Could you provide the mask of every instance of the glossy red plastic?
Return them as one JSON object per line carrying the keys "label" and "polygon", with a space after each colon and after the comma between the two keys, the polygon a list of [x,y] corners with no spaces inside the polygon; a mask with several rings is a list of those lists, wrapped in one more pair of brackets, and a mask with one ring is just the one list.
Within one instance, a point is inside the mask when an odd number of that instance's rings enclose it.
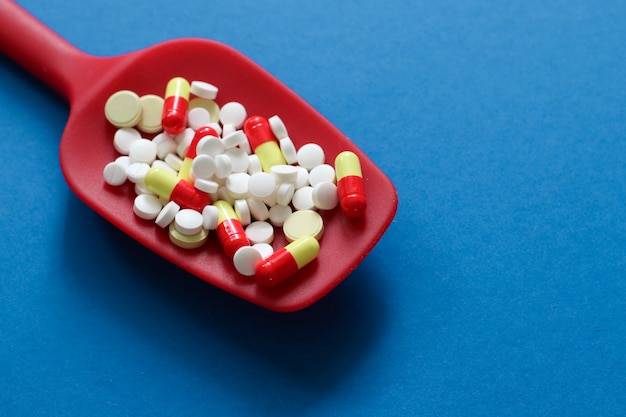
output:
{"label": "glossy red plastic", "polygon": [[278,250],[268,258],[263,261],[256,267],[255,276],[257,283],[266,287],[272,287],[281,283],[291,276],[298,272],[299,268],[294,256],[284,247]]}
{"label": "glossy red plastic", "polygon": [[[114,57],[95,57],[77,49],[10,0],[1,0],[0,5],[0,50],[63,96],[70,104],[69,118],[60,142],[60,160],[62,171],[70,187],[83,202],[138,242],[187,271],[224,290],[265,308],[283,312],[299,310],[312,304],[328,293],[353,271],[369,253],[383,235],[396,213],[398,201],[394,186],[385,174],[350,140],[318,112],[286,86],[251,60],[232,48],[213,41],[201,39],[181,39],[168,41],[145,49]],[[350,219],[339,210],[324,211],[325,232],[317,260],[280,285],[272,288],[263,288],[248,278],[239,275],[215,238],[211,238],[202,249],[185,250],[171,244],[166,231],[135,216],[132,209],[134,193],[131,185],[116,188],[105,185],[102,173],[104,166],[118,156],[111,143],[115,128],[108,123],[103,114],[104,104],[113,92],[128,88],[139,94],[162,94],[163,86],[174,76],[182,76],[190,80],[204,80],[219,86],[218,105],[233,101],[244,103],[250,114],[279,115],[288,127],[291,139],[297,147],[309,142],[320,143],[330,161],[341,151],[350,150],[359,156],[363,173],[366,194],[375,198],[370,198],[365,216]],[[284,247],[287,241],[277,232],[274,247]],[[211,56],[211,60],[199,60],[197,56]],[[90,137],[88,147],[83,140]]]}
{"label": "glossy red plastic", "polygon": [[229,259],[233,258],[237,250],[244,246],[249,246],[250,244],[249,240],[241,223],[238,219],[230,218],[231,219],[226,219],[219,223],[216,232],[218,238],[226,255]]}
{"label": "glossy red plastic", "polygon": [[337,182],[337,190],[341,209],[348,217],[359,217],[365,214],[367,207],[367,200],[365,192],[364,180],[361,176],[353,175],[345,176]]}
{"label": "glossy red plastic", "polygon": [[277,140],[272,132],[268,121],[266,118],[259,116],[251,116],[244,123],[243,130],[247,137],[253,151],[254,150],[261,145],[268,142],[274,142],[278,143]]}

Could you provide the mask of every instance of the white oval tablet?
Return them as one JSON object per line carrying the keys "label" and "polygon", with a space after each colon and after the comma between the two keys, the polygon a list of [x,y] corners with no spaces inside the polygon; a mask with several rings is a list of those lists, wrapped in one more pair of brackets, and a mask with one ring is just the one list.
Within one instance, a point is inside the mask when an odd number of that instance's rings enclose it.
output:
{"label": "white oval tablet", "polygon": [[139,131],[134,128],[130,127],[121,128],[116,131],[114,135],[114,139],[113,144],[116,151],[123,155],[128,155],[131,143],[135,141],[141,139],[141,135]]}
{"label": "white oval tablet", "polygon": [[190,92],[195,95],[202,98],[210,100],[214,100],[216,97],[218,92],[218,88],[212,84],[207,82],[194,80],[190,85]]}
{"label": "white oval tablet", "polygon": [[305,186],[295,191],[291,200],[293,205],[296,210],[309,210],[314,209],[315,205],[312,198],[312,192],[313,188],[309,186]]}
{"label": "white oval tablet", "polygon": [[267,197],[271,195],[274,191],[276,187],[276,183],[274,177],[270,173],[262,172],[258,172],[251,175],[248,183],[248,188],[251,195],[257,198],[262,199]]}
{"label": "white oval tablet", "polygon": [[175,221],[175,227],[177,231],[185,235],[194,235],[200,232],[202,228],[203,224],[203,218],[202,214],[194,210],[190,209],[181,209],[175,216],[174,223]]}
{"label": "white oval tablet", "polygon": [[139,217],[146,220],[154,220],[158,215],[162,208],[162,205],[160,201],[156,196],[149,194],[141,194],[136,197],[134,201],[133,208],[134,213]]}
{"label": "white oval tablet", "polygon": [[220,110],[219,117],[222,125],[228,124],[232,124],[237,129],[241,128],[246,118],[247,114],[245,107],[241,103],[235,102],[231,102],[224,104]]}
{"label": "white oval tablet", "polygon": [[337,187],[334,183],[330,182],[322,182],[314,186],[312,192],[312,199],[315,207],[321,210],[331,210],[335,208],[338,204],[339,200],[337,191]]}
{"label": "white oval tablet", "polygon": [[270,223],[263,221],[256,221],[249,224],[245,229],[245,233],[249,240],[252,244],[261,243],[271,243],[274,238],[274,227]]}
{"label": "white oval tablet", "polygon": [[155,222],[159,227],[164,228],[168,227],[173,220],[174,220],[176,215],[180,210],[180,206],[176,203],[174,201],[170,201],[163,207],[157,216]]}
{"label": "white oval tablet", "polygon": [[233,263],[237,271],[241,274],[245,276],[253,276],[255,273],[256,267],[263,259],[261,254],[258,250],[251,246],[243,246],[236,251],[233,257]]}
{"label": "white oval tablet", "polygon": [[307,143],[300,148],[297,152],[297,161],[299,165],[309,170],[313,169],[315,167],[324,163],[325,159],[325,155],[323,150],[319,144],[313,143]]}
{"label": "white oval tablet", "polygon": [[107,164],[103,170],[103,174],[105,182],[113,186],[119,186],[126,182],[127,178],[126,168],[123,164],[116,161],[114,161]]}

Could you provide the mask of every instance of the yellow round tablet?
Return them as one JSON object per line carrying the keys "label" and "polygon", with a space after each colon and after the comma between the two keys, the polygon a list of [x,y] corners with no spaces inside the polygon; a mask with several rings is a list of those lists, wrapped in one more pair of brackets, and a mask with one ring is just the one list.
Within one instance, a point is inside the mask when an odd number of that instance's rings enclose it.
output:
{"label": "yellow round tablet", "polygon": [[197,97],[190,100],[189,105],[189,110],[197,107],[201,107],[207,110],[211,117],[211,122],[214,123],[218,122],[219,120],[220,109],[217,103],[213,100]]}
{"label": "yellow round tablet", "polygon": [[164,101],[162,97],[153,94],[149,94],[141,97],[140,99],[142,107],[142,113],[137,126],[140,130],[146,133],[156,133],[162,131],[162,124],[161,124]]}
{"label": "yellow round tablet", "polygon": [[187,249],[193,249],[201,247],[207,241],[208,237],[208,231],[204,229],[197,233],[193,235],[186,235],[179,232],[176,228],[174,222],[172,222],[169,227],[169,236],[171,241],[176,245],[182,248]]}
{"label": "yellow round tablet", "polygon": [[286,238],[289,242],[291,242],[303,236],[311,236],[319,241],[323,235],[324,229],[324,225],[322,217],[315,210],[300,210],[292,213],[285,221],[283,225],[283,231]]}
{"label": "yellow round tablet", "polygon": [[110,123],[117,127],[133,127],[139,122],[142,112],[142,105],[139,96],[131,90],[120,90],[109,97],[105,105],[105,116]]}

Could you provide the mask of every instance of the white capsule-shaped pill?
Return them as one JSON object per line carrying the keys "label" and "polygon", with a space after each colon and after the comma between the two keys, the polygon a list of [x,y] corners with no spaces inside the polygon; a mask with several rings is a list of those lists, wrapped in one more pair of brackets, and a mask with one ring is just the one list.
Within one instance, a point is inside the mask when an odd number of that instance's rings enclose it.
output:
{"label": "white capsule-shaped pill", "polygon": [[172,221],[174,221],[176,214],[180,211],[180,206],[173,201],[171,201],[165,204],[157,216],[155,222],[159,227],[164,228],[168,227]]}
{"label": "white capsule-shaped pill", "polygon": [[202,212],[203,222],[203,228],[207,230],[215,230],[219,223],[219,211],[217,207],[213,205],[208,205],[204,207]]}
{"label": "white capsule-shaped pill", "polygon": [[312,198],[312,193],[313,187],[309,186],[305,186],[295,191],[292,200],[293,207],[297,210],[310,210],[316,208]]}
{"label": "white capsule-shaped pill", "polygon": [[105,182],[113,186],[119,186],[125,183],[127,179],[126,167],[123,164],[116,161],[114,161],[107,164],[103,170],[103,174]]}
{"label": "white capsule-shaped pill", "polygon": [[282,139],[289,136],[285,125],[282,120],[278,115],[274,115],[268,119],[269,124],[272,131],[277,139]]}
{"label": "white capsule-shaped pill", "polygon": [[288,164],[293,164],[297,163],[297,152],[294,144],[292,140],[288,137],[284,137],[279,140],[280,149],[285,159]]}
{"label": "white capsule-shaped pill", "polygon": [[299,165],[305,168],[309,171],[315,167],[324,163],[325,159],[325,155],[322,147],[315,143],[307,143],[300,148],[297,152],[297,161]]}
{"label": "white capsule-shaped pill", "polygon": [[241,128],[247,116],[247,113],[245,108],[241,103],[237,102],[230,102],[225,104],[221,107],[219,117],[222,125],[231,124],[237,129]]}
{"label": "white capsule-shaped pill", "polygon": [[187,122],[189,127],[195,130],[199,129],[200,127],[208,125],[211,121],[211,116],[209,112],[205,108],[201,107],[195,107],[197,108],[190,109],[187,114]]}
{"label": "white capsule-shaped pill", "polygon": [[251,246],[241,246],[235,253],[233,257],[233,264],[235,268],[241,275],[248,276],[253,276],[255,273],[257,265],[263,260],[262,256],[260,252],[255,248]]}
{"label": "white capsule-shaped pill", "polygon": [[182,234],[190,236],[190,235],[194,235],[200,232],[202,228],[203,224],[203,219],[202,214],[195,210],[189,209],[182,209],[176,214],[174,219],[175,225],[176,230]]}
{"label": "white capsule-shaped pill", "polygon": [[274,177],[269,173],[263,172],[259,172],[250,176],[248,184],[248,190],[252,196],[259,199],[263,199],[270,196],[274,191],[276,187],[276,183]]}
{"label": "white capsule-shaped pill", "polygon": [[245,228],[245,232],[251,244],[264,243],[271,243],[274,239],[274,227],[270,223],[263,221],[256,221],[251,223]]}
{"label": "white capsule-shaped pill", "polygon": [[312,190],[312,199],[315,207],[321,210],[331,210],[335,208],[339,203],[339,199],[337,190],[337,186],[331,182],[322,182],[315,185]]}
{"label": "white capsule-shaped pill", "polygon": [[135,141],[141,139],[141,133],[137,129],[130,127],[117,129],[114,135],[114,139],[113,144],[116,151],[123,155],[129,155],[130,145]]}
{"label": "white capsule-shaped pill", "polygon": [[308,179],[309,185],[314,186],[323,182],[335,182],[336,176],[335,169],[331,165],[327,164],[322,164],[315,167],[309,172]]}
{"label": "white capsule-shaped pill", "polygon": [[195,95],[202,98],[210,100],[214,100],[218,93],[218,88],[214,85],[207,82],[195,80],[190,83],[190,92]]}
{"label": "white capsule-shaped pill", "polygon": [[154,220],[158,215],[162,208],[162,204],[160,200],[156,196],[149,194],[140,194],[135,198],[133,206],[133,210],[136,215],[141,218],[147,220]]}
{"label": "white capsule-shaped pill", "polygon": [[192,176],[196,176],[194,178],[209,179],[213,176],[216,171],[216,163],[213,157],[209,155],[204,154],[200,154],[193,159],[191,168],[192,172]]}

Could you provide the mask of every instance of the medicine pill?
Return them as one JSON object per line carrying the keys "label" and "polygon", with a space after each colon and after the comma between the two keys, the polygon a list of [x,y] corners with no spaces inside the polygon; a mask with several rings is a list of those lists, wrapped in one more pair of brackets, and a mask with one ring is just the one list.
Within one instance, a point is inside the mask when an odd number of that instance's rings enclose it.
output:
{"label": "medicine pill", "polygon": [[197,233],[193,235],[186,235],[178,231],[175,226],[175,222],[172,222],[169,227],[169,237],[171,242],[180,247],[184,249],[195,249],[199,248],[205,244],[208,239],[208,230],[202,229]]}
{"label": "medicine pill", "polygon": [[162,97],[153,94],[149,94],[141,97],[140,99],[142,107],[142,113],[137,125],[140,130],[146,133],[156,133],[162,130],[161,117],[163,110],[164,101]]}
{"label": "medicine pill", "polygon": [[268,212],[268,217],[272,225],[276,227],[282,227],[287,219],[292,215],[293,211],[290,206],[276,205],[270,208]]}
{"label": "medicine pill", "polygon": [[337,188],[335,184],[330,182],[324,182],[316,184],[313,188],[312,193],[312,199],[315,207],[321,210],[332,210],[337,206],[339,202],[339,198],[337,192]]}
{"label": "medicine pill", "polygon": [[189,209],[182,209],[176,214],[175,219],[175,226],[178,231],[183,234],[188,235],[193,235],[199,232],[203,225],[203,218],[201,213],[195,210]]}
{"label": "medicine pill", "polygon": [[301,147],[297,152],[297,161],[299,165],[305,168],[309,171],[319,165],[323,164],[325,160],[325,155],[323,149],[318,144],[312,143],[307,143]]}
{"label": "medicine pill", "polygon": [[313,187],[309,186],[305,186],[296,190],[293,195],[292,202],[293,205],[296,210],[312,210],[315,206],[312,196]]}
{"label": "medicine pill", "polygon": [[139,131],[131,127],[127,127],[123,128],[120,128],[115,132],[114,137],[114,147],[119,154],[125,155],[129,155],[130,145],[136,140],[141,139],[141,135]]}
{"label": "medicine pill", "polygon": [[180,209],[180,206],[174,202],[171,201],[165,204],[157,216],[155,222],[159,227],[164,228],[168,227],[174,220],[176,216]]}
{"label": "medicine pill", "polygon": [[253,244],[252,247],[259,251],[262,255],[262,259],[266,259],[273,254],[274,251],[272,245],[267,243],[256,243],[258,244]]}
{"label": "medicine pill", "polygon": [[256,221],[249,224],[245,229],[246,234],[251,244],[264,243],[271,243],[274,238],[274,227],[270,223],[263,221]]}
{"label": "medicine pill", "polygon": [[237,129],[241,128],[244,123],[246,119],[247,113],[245,107],[241,103],[235,102],[230,102],[225,104],[221,107],[219,117],[222,125],[231,124]]}
{"label": "medicine pill", "polygon": [[131,143],[129,149],[129,156],[132,162],[142,162],[148,164],[152,164],[156,158],[157,154],[157,149],[155,144],[150,140],[141,138],[143,139],[136,140]]}
{"label": "medicine pill", "polygon": [[204,208],[202,212],[203,222],[203,228],[207,230],[214,230],[217,228],[219,221],[219,213],[217,208],[213,205],[209,205]]}
{"label": "medicine pill", "polygon": [[201,107],[208,111],[211,116],[211,123],[217,123],[219,120],[219,116],[220,110],[218,104],[213,100],[200,97],[195,97],[189,101],[189,110],[199,107]]}
{"label": "medicine pill", "polygon": [[134,201],[133,210],[136,215],[141,218],[147,220],[155,220],[162,208],[162,205],[158,198],[153,195],[147,194],[141,194],[136,197]]}
{"label": "medicine pill", "polygon": [[113,186],[119,186],[123,184],[127,179],[126,168],[123,164],[116,161],[114,161],[107,164],[104,169],[103,174],[105,182]]}
{"label": "medicine pill", "polygon": [[314,186],[322,182],[330,182],[334,184],[336,177],[335,169],[331,165],[327,164],[322,164],[315,167],[309,172],[308,181],[311,186]]}
{"label": "medicine pill", "polygon": [[218,92],[218,88],[210,83],[196,80],[191,82],[190,88],[190,92],[195,95],[202,98],[212,100],[216,98]]}
{"label": "medicine pill", "polygon": [[284,137],[279,140],[279,146],[285,160],[289,164],[293,164],[297,163],[297,152],[292,140],[288,137]]}
{"label": "medicine pill", "polygon": [[243,227],[238,219],[232,206],[227,201],[219,200],[214,203],[214,206],[218,208],[219,219],[216,231],[217,236],[227,256],[232,259],[236,251],[243,246],[249,246],[250,243],[246,235]]}
{"label": "medicine pill", "polygon": [[274,115],[268,119],[271,129],[277,139],[282,139],[288,137],[288,133],[285,125],[282,120],[278,115]]}
{"label": "medicine pill", "polygon": [[317,258],[320,248],[319,242],[314,238],[310,236],[303,236],[290,243],[256,265],[255,276],[258,284],[264,286],[274,286],[279,284],[296,273],[306,265],[310,263]]}
{"label": "medicine pill", "polygon": [[361,169],[360,161],[357,155],[349,151],[345,151],[336,156],[335,162],[335,166],[337,181],[337,188],[340,206],[345,215],[351,217],[359,217],[365,214],[367,203]]}
{"label": "medicine pill", "polygon": [[257,266],[263,259],[261,252],[254,247],[250,246],[245,246],[238,249],[235,253],[233,257],[233,263],[237,271],[241,274],[245,276],[254,276]]}
{"label": "medicine pill", "polygon": [[251,148],[257,155],[265,172],[270,172],[271,167],[275,165],[284,165],[286,162],[275,137],[270,128],[269,123],[266,119],[260,116],[254,116],[247,119],[244,124],[243,129],[250,144]]}
{"label": "medicine pill", "polygon": [[251,222],[251,214],[247,203],[245,199],[238,199],[234,201],[234,207],[236,216],[244,227],[249,225]]}
{"label": "medicine pill", "polygon": [[196,130],[203,126],[208,125],[211,121],[211,116],[209,112],[205,108],[201,107],[196,107],[188,111],[187,118],[187,122],[188,126],[195,130]]}
{"label": "medicine pill", "polygon": [[140,119],[142,111],[142,107],[140,97],[132,91],[128,90],[120,90],[109,97],[105,104],[105,115],[108,121],[113,125],[120,128],[128,127],[132,127],[136,125]]}
{"label": "medicine pill", "polygon": [[184,130],[187,124],[187,114],[189,107],[190,86],[188,81],[181,77],[175,77],[168,82],[165,93],[164,103],[162,117],[162,124],[163,128],[168,134],[175,135],[179,134]]}
{"label": "medicine pill", "polygon": [[312,236],[318,240],[322,238],[324,231],[324,225],[322,217],[316,211],[310,210],[300,210],[294,212],[284,221],[283,230],[285,236],[288,241],[293,241],[302,236]]}

